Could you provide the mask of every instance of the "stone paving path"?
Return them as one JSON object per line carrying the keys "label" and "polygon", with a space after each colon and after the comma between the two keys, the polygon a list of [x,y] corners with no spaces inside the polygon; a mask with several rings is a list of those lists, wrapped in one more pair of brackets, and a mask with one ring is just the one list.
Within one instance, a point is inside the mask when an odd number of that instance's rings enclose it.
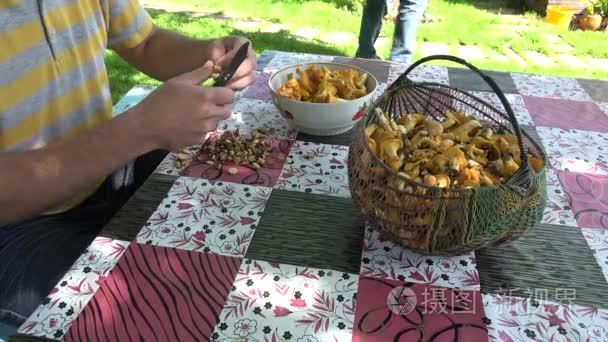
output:
{"label": "stone paving path", "polygon": [[[486,49],[471,45],[462,45],[454,46],[445,43],[429,42],[419,42],[418,50],[424,56],[434,54],[452,54],[470,61],[490,59],[500,62],[513,62],[520,65],[554,66],[560,63],[573,67],[586,67],[590,65],[604,69],[608,69],[608,59],[602,59],[586,57],[578,57],[572,54],[574,49],[557,34],[544,34],[542,38],[545,46],[549,53],[545,54],[535,51],[515,51],[509,45],[505,45],[498,51]],[[141,0],[142,5],[149,9],[171,12],[188,12],[197,17],[208,17],[220,20],[226,20],[232,27],[244,31],[277,32],[284,30],[291,32],[294,36],[307,40],[317,40],[338,46],[349,46],[356,43],[357,39],[356,34],[348,32],[330,32],[312,28],[292,28],[286,24],[273,23],[269,20],[245,18],[238,13],[219,12],[203,8],[197,5],[182,5],[162,0]],[[530,30],[529,26],[530,20],[524,16],[506,13],[501,15],[499,23],[495,24],[496,34],[503,35],[513,38]],[[380,37],[375,45],[377,49],[388,48],[391,43],[390,37]]]}

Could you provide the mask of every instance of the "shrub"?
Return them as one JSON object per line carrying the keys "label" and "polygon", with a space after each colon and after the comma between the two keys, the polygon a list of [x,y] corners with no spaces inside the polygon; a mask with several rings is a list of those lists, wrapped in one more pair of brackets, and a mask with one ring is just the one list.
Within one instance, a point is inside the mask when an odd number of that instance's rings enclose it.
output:
{"label": "shrub", "polygon": [[608,0],[596,0],[595,2],[594,0],[593,6],[595,10],[595,12],[605,17],[608,16]]}

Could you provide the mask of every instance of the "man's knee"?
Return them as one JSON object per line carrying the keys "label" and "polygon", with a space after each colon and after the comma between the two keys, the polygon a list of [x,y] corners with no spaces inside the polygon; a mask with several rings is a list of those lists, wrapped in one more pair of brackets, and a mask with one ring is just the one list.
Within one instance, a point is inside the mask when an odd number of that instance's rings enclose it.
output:
{"label": "man's knee", "polygon": [[27,287],[15,289],[16,291],[0,301],[0,322],[8,325],[17,326],[21,325],[32,312],[41,304],[48,293],[44,293],[38,289]]}
{"label": "man's knee", "polygon": [[7,243],[0,245],[0,260],[6,261],[0,265],[0,313],[4,311],[4,316],[15,315],[19,318],[28,317],[45,298],[61,278],[69,269],[94,238],[98,230],[99,221],[88,216],[82,208],[82,212],[48,217],[42,217],[11,228],[0,227],[0,240],[6,238]]}

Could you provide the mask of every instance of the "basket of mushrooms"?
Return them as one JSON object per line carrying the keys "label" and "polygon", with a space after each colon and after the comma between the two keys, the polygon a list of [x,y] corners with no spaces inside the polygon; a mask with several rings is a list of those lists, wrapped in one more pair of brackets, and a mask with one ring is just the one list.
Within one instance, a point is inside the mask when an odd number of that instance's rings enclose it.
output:
{"label": "basket of mushrooms", "polygon": [[[413,64],[368,109],[364,119],[357,126],[349,152],[349,181],[352,198],[370,225],[398,244],[423,254],[446,255],[460,255],[480,248],[504,243],[518,238],[541,220],[546,203],[546,157],[540,146],[525,131],[521,130],[509,102],[493,80],[462,59],[450,56],[429,56]],[[500,109],[471,94],[443,84],[411,81],[407,75],[422,63],[437,59],[453,61],[465,65],[482,77],[499,98],[504,108]]]}

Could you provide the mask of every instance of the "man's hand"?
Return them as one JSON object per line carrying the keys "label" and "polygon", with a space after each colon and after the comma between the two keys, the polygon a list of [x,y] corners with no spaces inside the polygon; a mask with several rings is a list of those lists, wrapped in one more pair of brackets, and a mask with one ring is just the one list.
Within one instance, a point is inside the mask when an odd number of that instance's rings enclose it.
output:
{"label": "man's hand", "polygon": [[[234,100],[234,93],[231,89],[223,87],[212,88],[199,86],[212,72],[213,64],[210,60],[203,66],[170,79],[136,106],[124,114],[103,123],[85,134],[35,150],[12,154],[0,154],[0,164],[2,171],[0,181],[0,224],[18,222],[23,219],[34,216],[71,198],[75,193],[91,190],[90,186],[129,161],[145,153],[158,148],[177,150],[186,145],[202,143],[208,132],[215,130],[218,122],[228,117],[230,112],[230,105]],[[80,161],[79,167],[74,167],[74,160]]]}
{"label": "man's hand", "polygon": [[[215,39],[203,40],[192,39],[176,33],[159,28],[155,28],[149,36],[140,44],[132,48],[119,48],[115,51],[130,64],[148,75],[161,81],[165,81],[183,73],[199,67],[204,63],[209,60],[223,69],[227,67],[240,47],[248,41],[245,37],[233,36]],[[254,82],[257,60],[255,53],[250,45],[247,58],[241,65],[227,86],[234,90],[241,90]]]}
{"label": "man's hand", "polygon": [[170,150],[178,150],[184,146],[203,143],[208,132],[214,131],[217,127],[218,122],[230,117],[231,105],[234,101],[235,94],[231,89],[223,87],[203,87],[199,85],[211,76],[213,65],[212,61],[207,61],[202,67],[170,79],[158,88],[132,109],[132,115],[136,115],[139,122],[139,127],[145,131],[154,147]]}
{"label": "man's hand", "polygon": [[[231,36],[214,40],[211,44],[210,59],[217,65],[224,69],[229,65],[239,48],[248,41],[246,38],[238,36]],[[256,77],[257,58],[255,53],[250,44],[248,55],[228,84],[227,86],[234,90],[241,90],[253,83]]]}

